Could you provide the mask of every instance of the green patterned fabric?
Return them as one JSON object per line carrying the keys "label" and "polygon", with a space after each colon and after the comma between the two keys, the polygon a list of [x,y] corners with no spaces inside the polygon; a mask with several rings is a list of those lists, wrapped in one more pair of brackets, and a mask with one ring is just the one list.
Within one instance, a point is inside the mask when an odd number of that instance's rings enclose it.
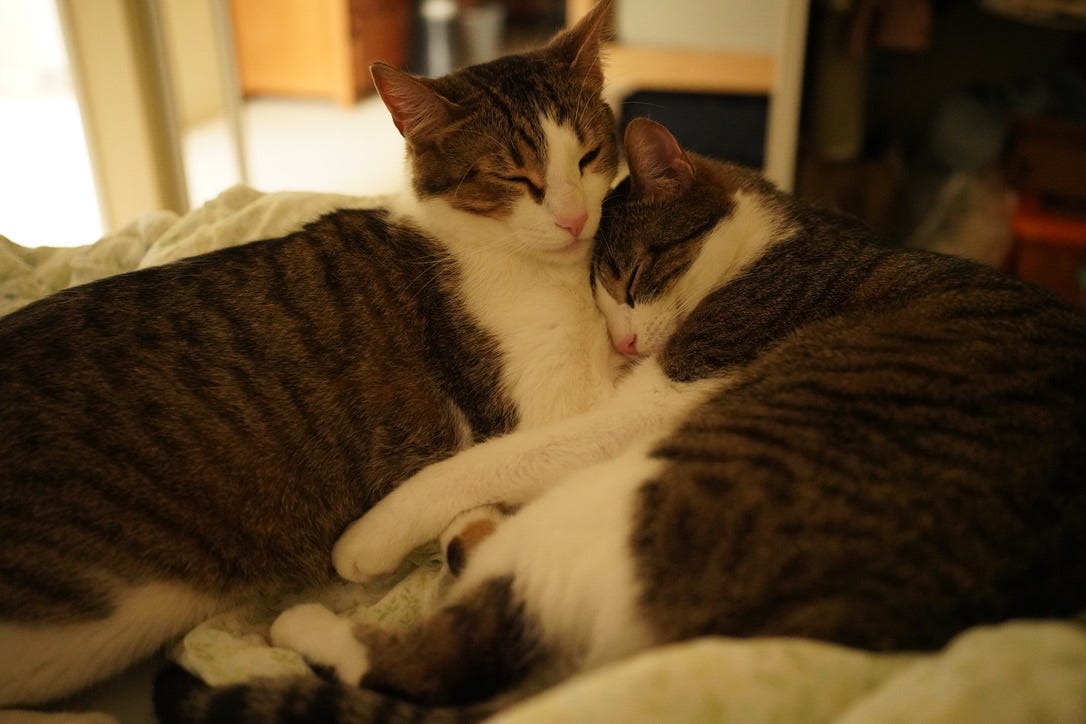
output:
{"label": "green patterned fabric", "polygon": [[[646,652],[612,666],[581,675],[508,710],[494,720],[509,724],[614,722],[655,724],[819,722],[892,724],[898,722],[1086,724],[1086,630],[1081,621],[1045,622],[1021,621],[967,631],[938,653],[923,655],[877,655],[822,643],[783,639],[746,640],[702,639]],[[73,249],[26,249],[0,237],[0,315],[67,286],[248,241],[282,235],[336,207],[370,207],[379,200],[314,193],[265,194],[237,186],[201,208],[180,217],[167,212],[150,213],[95,244]],[[279,612],[296,603],[317,600],[344,616],[389,627],[408,626],[434,605],[440,594],[444,574],[435,549],[418,551],[395,579],[378,588],[343,584],[286,597],[261,599],[199,625],[172,649],[172,656],[211,684],[225,684],[269,675],[309,673],[297,654],[268,645],[268,628]]]}

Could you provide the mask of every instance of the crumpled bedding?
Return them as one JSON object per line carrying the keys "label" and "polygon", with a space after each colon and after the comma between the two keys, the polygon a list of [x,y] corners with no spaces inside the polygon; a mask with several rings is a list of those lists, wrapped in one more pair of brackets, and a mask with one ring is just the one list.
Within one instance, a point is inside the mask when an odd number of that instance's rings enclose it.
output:
{"label": "crumpled bedding", "polygon": [[[765,722],[948,722],[1053,722],[1086,724],[1086,618],[1062,621],[1018,621],[968,630],[936,654],[874,654],[827,644],[793,639],[734,640],[711,637],[649,651],[600,670],[584,674],[503,712],[494,720],[511,724],[546,722],[732,722],[754,724]],[[263,193],[239,185],[183,217],[164,211],[149,213],[94,244],[72,249],[24,248],[0,236],[0,315],[71,285],[252,240],[280,236],[335,208],[376,206],[380,199],[314,193]],[[200,624],[174,647],[171,656],[211,684],[224,684],[266,675],[309,673],[297,654],[267,644],[269,624],[281,610],[297,602],[317,600],[343,615],[388,627],[407,626],[435,604],[446,576],[436,548],[418,550],[397,577],[376,587],[341,583],[319,590],[256,601]]]}

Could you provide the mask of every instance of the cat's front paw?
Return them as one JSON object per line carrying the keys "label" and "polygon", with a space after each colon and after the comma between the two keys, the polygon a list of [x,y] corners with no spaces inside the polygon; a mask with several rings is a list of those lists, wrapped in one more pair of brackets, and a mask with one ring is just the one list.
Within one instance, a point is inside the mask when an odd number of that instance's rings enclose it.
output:
{"label": "cat's front paw", "polygon": [[375,510],[350,525],[333,546],[332,560],[337,573],[345,580],[362,583],[389,575],[395,572],[404,558],[415,546],[408,543],[401,543],[402,523],[391,527],[384,525],[384,517]]}
{"label": "cat's front paw", "polygon": [[295,606],[281,613],[271,626],[270,637],[273,646],[290,649],[300,654],[312,664],[333,669],[340,680],[353,686],[358,685],[369,666],[366,646],[358,640],[355,632],[356,626],[351,620],[337,615],[322,605],[315,603],[308,603]]}
{"label": "cat's front paw", "polygon": [[335,543],[332,554],[333,565],[341,577],[349,581],[363,582],[395,573],[404,558],[417,547],[437,538],[450,521],[461,511],[487,501],[475,502],[478,496],[471,492],[470,482],[479,469],[470,450],[447,460],[432,465],[405,481],[380,501],[361,518],[352,523]]}

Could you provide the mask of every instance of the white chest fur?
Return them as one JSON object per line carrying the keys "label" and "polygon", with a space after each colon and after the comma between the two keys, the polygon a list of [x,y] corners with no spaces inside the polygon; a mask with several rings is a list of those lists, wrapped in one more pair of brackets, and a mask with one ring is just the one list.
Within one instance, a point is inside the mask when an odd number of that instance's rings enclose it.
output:
{"label": "white chest fur", "polygon": [[[588,257],[591,236],[598,226],[601,205],[610,177],[580,169],[577,163],[584,151],[575,132],[544,117],[540,123],[545,132],[547,165],[546,196],[539,204],[526,194],[507,215],[497,219],[458,210],[441,198],[419,199],[409,192],[398,201],[399,211],[442,242],[457,262],[462,276],[462,294],[469,313],[498,340],[503,358],[503,381],[505,392],[517,406],[521,430],[551,422],[589,409],[611,395],[620,360],[612,350],[603,317],[596,307],[589,286]],[[576,239],[562,226],[564,217],[583,214],[584,225]]]}
{"label": "white chest fur", "polygon": [[464,261],[465,295],[469,309],[498,339],[503,353],[505,390],[517,404],[522,429],[557,420],[588,409],[609,396],[613,387],[612,355],[605,324],[593,301],[589,288],[587,269],[582,265],[542,267],[537,262],[477,257]]}
{"label": "white chest fur", "polygon": [[595,304],[589,286],[587,260],[551,262],[499,243],[488,243],[487,236],[503,233],[495,222],[485,223],[452,209],[438,201],[418,202],[406,198],[401,204],[406,216],[439,239],[458,263],[461,279],[461,294],[469,314],[497,340],[502,355],[504,391],[517,406],[521,430],[557,420],[588,409],[612,395],[618,360],[611,348],[604,320]]}

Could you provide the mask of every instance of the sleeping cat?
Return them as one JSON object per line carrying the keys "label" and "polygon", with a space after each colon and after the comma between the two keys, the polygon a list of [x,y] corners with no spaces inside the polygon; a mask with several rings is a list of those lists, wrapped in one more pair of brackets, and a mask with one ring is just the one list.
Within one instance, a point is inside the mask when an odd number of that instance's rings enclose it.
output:
{"label": "sleeping cat", "polygon": [[543,49],[496,60],[432,81],[379,65],[372,69],[377,87],[407,143],[413,187],[394,211],[337,211],[286,237],[246,245],[73,288],[0,318],[0,698],[0,706],[43,702],[113,674],[244,595],[313,585],[333,579],[330,548],[345,526],[412,472],[487,437],[556,420],[587,408],[611,392],[616,358],[588,288],[589,246],[618,163],[613,116],[601,97],[600,34],[610,3],[605,2]]}
{"label": "sleeping cat", "polygon": [[[1062,616],[1086,608],[1086,316],[1037,289],[962,259],[878,246],[858,223],[831,213],[799,207],[751,172],[682,151],[665,129],[649,121],[634,121],[625,138],[632,178],[606,204],[594,259],[594,288],[616,344],[645,357],[601,407],[568,421],[489,441],[436,465],[459,486],[473,461],[477,485],[461,489],[459,502],[430,471],[403,484],[387,502],[410,518],[409,491],[462,511],[487,501],[534,499],[477,545],[444,606],[410,630],[397,634],[359,627],[314,604],[287,610],[271,629],[274,642],[297,650],[341,679],[275,679],[215,691],[175,668],[162,673],[155,701],[164,722],[247,716],[263,721],[473,720],[539,687],[648,647],[705,635],[810,637],[876,650],[937,648],[964,627],[1021,616]],[[686,397],[685,412],[652,412],[668,396]],[[672,418],[652,429],[629,419]],[[561,467],[576,470],[558,484],[550,476]],[[627,432],[625,445],[612,441],[614,429]]]}

